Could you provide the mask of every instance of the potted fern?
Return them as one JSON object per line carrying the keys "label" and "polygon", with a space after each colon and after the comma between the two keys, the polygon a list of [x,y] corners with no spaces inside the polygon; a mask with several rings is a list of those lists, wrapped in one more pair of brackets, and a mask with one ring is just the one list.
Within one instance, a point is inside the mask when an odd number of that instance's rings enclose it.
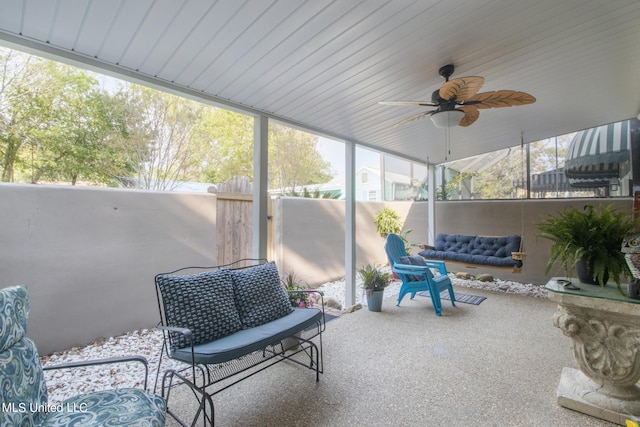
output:
{"label": "potted fern", "polygon": [[570,207],[566,208],[556,216],[551,215],[536,225],[539,232],[539,236],[552,241],[551,253],[546,268],[546,274],[550,271],[553,265],[559,264],[570,279],[575,268],[578,279],[584,283],[597,284],[604,286],[610,278],[619,286],[621,282],[621,276],[630,274],[624,255],[621,251],[621,245],[624,238],[633,232],[637,224],[631,215],[616,209],[612,205],[595,207],[588,205],[581,209]]}
{"label": "potted fern", "polygon": [[366,293],[368,309],[371,311],[380,312],[382,307],[384,289],[388,286],[389,282],[390,274],[382,272],[369,264],[357,270],[363,281],[363,288]]}

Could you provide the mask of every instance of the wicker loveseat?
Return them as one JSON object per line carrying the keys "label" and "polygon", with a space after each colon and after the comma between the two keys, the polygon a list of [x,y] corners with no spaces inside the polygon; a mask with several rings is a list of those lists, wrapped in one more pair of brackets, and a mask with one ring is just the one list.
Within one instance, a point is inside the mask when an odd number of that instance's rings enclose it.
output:
{"label": "wicker loveseat", "polygon": [[[162,396],[166,398],[168,406],[167,413],[184,425],[194,425],[201,420],[206,425],[214,425],[214,409],[213,396],[231,386],[281,361],[294,362],[315,372],[316,382],[322,372],[322,333],[325,327],[324,308],[321,292],[308,290],[290,292],[317,293],[320,299],[319,307],[293,308],[288,293],[282,285],[275,263],[262,260],[241,260],[231,264],[213,267],[191,267],[157,275],[155,281],[161,320],[159,328],[164,331],[162,358],[167,357],[183,364],[181,369],[167,369],[162,375]],[[172,409],[171,390],[181,385],[190,387],[198,403],[198,409],[190,422],[181,421]],[[162,370],[161,362],[158,367],[157,382]],[[237,267],[247,262],[258,265]]]}

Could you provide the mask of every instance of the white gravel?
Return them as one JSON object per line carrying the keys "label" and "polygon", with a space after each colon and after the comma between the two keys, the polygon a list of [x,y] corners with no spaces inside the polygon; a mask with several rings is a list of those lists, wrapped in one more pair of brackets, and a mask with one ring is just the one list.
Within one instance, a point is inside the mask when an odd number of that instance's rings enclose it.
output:
{"label": "white gravel", "polygon": [[[75,395],[103,389],[127,387],[142,387],[144,382],[144,366],[140,363],[127,362],[123,363],[68,369],[45,371],[45,375],[49,396],[49,403],[55,404]],[[98,341],[83,347],[75,347],[69,350],[42,357],[43,366],[48,366],[83,360],[91,360],[132,355],[142,355],[148,360],[148,380],[147,389],[153,390],[162,342],[162,332],[154,328],[150,330],[145,329]],[[177,366],[177,363],[164,358],[162,367]]]}
{"label": "white gravel", "polygon": [[[134,386],[139,388],[144,382],[144,369],[140,363],[128,363],[89,368],[80,368],[68,370],[45,371],[50,403],[56,403],[80,393],[87,393],[99,389]],[[162,333],[156,329],[146,330],[146,329],[98,341],[89,345],[42,357],[43,365],[52,365],[79,360],[100,359],[128,355],[142,355],[148,360],[149,372],[148,389],[153,389],[162,341]],[[546,298],[547,294],[543,286],[496,279],[492,282],[483,282],[475,280],[461,280],[450,274],[452,282],[455,286],[476,289],[481,289]],[[324,283],[319,289],[323,290],[325,301],[331,297],[344,308],[345,280]],[[396,280],[385,289],[385,298],[394,298],[398,294],[401,282]],[[356,302],[366,306],[361,280],[356,281]],[[164,358],[163,367],[171,366],[176,367],[177,363]],[[380,269],[390,271],[387,266]]]}

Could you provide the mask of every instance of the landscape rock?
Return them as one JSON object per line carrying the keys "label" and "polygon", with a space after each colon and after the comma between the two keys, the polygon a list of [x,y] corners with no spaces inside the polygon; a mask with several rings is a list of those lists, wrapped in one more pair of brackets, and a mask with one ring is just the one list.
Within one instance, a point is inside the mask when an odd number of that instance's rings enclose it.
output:
{"label": "landscape rock", "polygon": [[332,297],[329,297],[324,300],[324,305],[327,307],[331,308],[342,311],[342,305],[336,298]]}
{"label": "landscape rock", "polygon": [[363,305],[359,303],[350,307],[345,311],[348,313],[352,313],[359,310],[363,308],[362,306]]}

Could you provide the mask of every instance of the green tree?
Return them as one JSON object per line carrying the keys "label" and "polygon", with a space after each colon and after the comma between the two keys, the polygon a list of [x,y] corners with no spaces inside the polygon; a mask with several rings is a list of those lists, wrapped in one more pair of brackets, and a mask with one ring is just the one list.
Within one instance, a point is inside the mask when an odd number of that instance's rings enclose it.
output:
{"label": "green tree", "polygon": [[188,180],[200,173],[200,160],[194,147],[198,134],[197,130],[208,106],[200,103],[137,85],[129,85],[125,94],[127,106],[126,123],[127,137],[132,148],[128,163],[135,174],[135,181],[132,185],[146,189],[163,190],[170,190],[176,187],[178,181]]}
{"label": "green tree", "polygon": [[455,198],[460,192],[460,188],[464,185],[469,185],[469,182],[473,180],[477,175],[477,173],[468,172],[464,172],[453,175],[445,184],[444,193],[441,185],[436,188],[436,200],[450,200]]}
{"label": "green tree", "polygon": [[122,146],[119,141],[126,137],[122,107],[117,97],[101,92],[96,79],[73,67],[49,62],[47,69],[51,88],[47,93],[47,104],[51,105],[48,121],[42,128],[32,130],[34,150],[37,154],[32,161],[32,181],[36,182],[43,178],[54,181],[70,182],[73,186],[80,180],[101,184],[115,185],[119,177],[130,174],[131,170],[123,155]]}
{"label": "green tree", "polygon": [[534,142],[529,144],[531,171],[534,174],[553,170],[559,167],[563,168],[567,149],[572,139],[573,134],[556,137]]}
{"label": "green tree", "polygon": [[523,161],[520,148],[515,148],[508,149],[508,154],[503,158],[489,167],[475,174],[473,180],[473,196],[477,199],[503,199],[516,198],[514,183],[523,178]]}
{"label": "green tree", "polygon": [[15,178],[16,166],[21,160],[20,156],[23,146],[30,140],[30,130],[38,127],[41,123],[38,119],[43,106],[38,102],[38,98],[33,91],[41,87],[38,80],[38,74],[36,70],[38,62],[35,58],[6,49],[0,49],[0,155],[1,181],[6,182],[13,182]]}
{"label": "green tree", "polygon": [[294,191],[302,187],[326,182],[331,179],[330,170],[330,164],[322,158],[316,147],[318,140],[317,136],[289,127],[275,123],[271,123],[269,137],[270,142],[269,149],[269,187],[275,189]]}
{"label": "green tree", "polygon": [[[199,157],[203,165],[202,178],[209,182],[224,182],[239,174],[253,179],[253,148],[254,130],[252,117],[227,110],[216,108],[206,114],[199,130]],[[328,181],[331,177],[329,163],[324,160],[316,148],[317,136],[275,123],[271,123],[269,130],[269,189],[287,189],[291,192],[296,192],[304,186],[310,186]]]}
{"label": "green tree", "polygon": [[246,176],[253,180],[253,156],[254,122],[253,117],[220,108],[211,108],[205,115],[198,129],[199,152],[202,164],[200,179],[207,182],[218,183],[225,182],[237,175]]}
{"label": "green tree", "polygon": [[109,143],[123,136],[122,116],[115,113],[118,109],[118,102],[107,94],[100,92],[98,82],[86,73],[73,67],[4,49],[0,49],[0,145],[2,181],[9,182],[17,180],[36,182],[42,179],[75,183],[81,179],[97,183],[113,185],[115,176],[129,173],[124,162],[119,161],[121,151]]}
{"label": "green tree", "polygon": [[324,192],[321,192],[317,187],[311,191],[305,187],[302,188],[302,193],[300,193],[294,189],[285,194],[288,196],[296,197],[326,199],[340,199],[342,194],[340,190],[336,190]]}
{"label": "green tree", "polygon": [[[118,183],[149,189],[170,190],[180,181],[225,182],[238,174],[253,178],[253,117],[241,114],[132,84],[123,85],[115,94],[100,90],[98,81],[86,72],[69,66],[0,48],[0,173],[3,181],[28,180],[35,182],[42,180],[114,185]],[[295,190],[304,186],[325,182],[330,178],[329,165],[316,150],[317,137],[279,124],[271,124],[269,131],[269,173],[271,188],[288,188]]]}

